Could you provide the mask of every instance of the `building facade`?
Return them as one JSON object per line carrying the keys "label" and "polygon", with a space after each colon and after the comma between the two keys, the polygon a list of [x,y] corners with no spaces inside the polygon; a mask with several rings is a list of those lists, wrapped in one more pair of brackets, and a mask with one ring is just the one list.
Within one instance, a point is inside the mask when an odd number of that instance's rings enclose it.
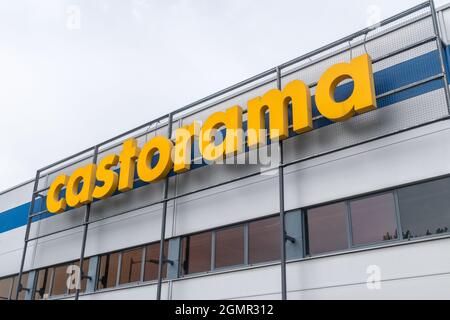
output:
{"label": "building facade", "polygon": [[[0,193],[0,299],[155,299],[160,295],[161,299],[281,299],[285,293],[288,299],[450,299],[450,269],[450,160],[450,107],[447,78],[450,26],[450,5],[435,10],[432,2],[427,2],[337,42],[275,68],[87,150],[39,170],[35,179]],[[59,214],[51,214],[46,209],[46,197],[51,183],[60,173],[70,174],[81,166],[95,162],[111,152],[120,153],[121,142],[133,136],[141,146],[156,135],[165,135],[195,120],[205,120],[213,112],[225,110],[234,105],[246,106],[249,100],[297,79],[308,83],[313,97],[320,76],[329,67],[364,54],[371,56],[377,105],[375,110],[358,115],[344,122],[333,122],[321,116],[313,102],[313,130],[300,134],[290,131],[288,138],[280,142],[282,155],[275,164],[227,165],[195,163],[188,172],[172,174],[158,183],[144,183],[136,177],[133,189]],[[338,86],[335,99],[346,99],[353,91],[352,82],[347,80]],[[77,267],[82,260],[82,278],[79,293],[76,288]],[[163,260],[160,256],[161,229],[165,233]],[[285,232],[285,255],[281,244],[283,218]],[[284,269],[286,277],[285,288],[281,276]],[[158,284],[158,267],[163,271]]]}

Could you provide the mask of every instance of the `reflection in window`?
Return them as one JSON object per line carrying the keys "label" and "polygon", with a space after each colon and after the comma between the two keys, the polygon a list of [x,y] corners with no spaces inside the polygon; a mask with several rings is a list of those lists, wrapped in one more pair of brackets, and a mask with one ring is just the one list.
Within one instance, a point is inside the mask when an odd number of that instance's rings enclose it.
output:
{"label": "reflection in window", "polygon": [[421,184],[403,188],[398,190],[398,197],[400,214],[402,227],[403,239],[408,239],[430,235],[448,233],[450,226],[450,179],[446,178]]}
{"label": "reflection in window", "polygon": [[[89,259],[84,259],[83,262],[83,266],[82,271],[84,276],[86,276],[87,276],[89,267]],[[81,280],[80,292],[85,292],[88,279],[85,277],[83,277]],[[69,289],[69,294],[75,294],[76,290],[76,288],[71,288],[73,289]],[[72,265],[79,266],[79,261],[77,261],[71,264],[74,264]],[[67,275],[68,277],[71,275]]]}
{"label": "reflection in window", "polygon": [[209,271],[211,268],[211,252],[212,232],[206,232],[204,233],[198,234],[185,237],[182,240],[182,251],[181,260],[182,266],[181,270],[183,275],[194,273]]}
{"label": "reflection in window", "polygon": [[99,273],[98,278],[97,289],[101,289],[115,287],[117,278],[118,261],[119,253],[111,253],[113,254],[108,254],[101,256],[99,266]]}
{"label": "reflection in window", "polygon": [[51,281],[53,270],[52,268],[47,268],[45,269],[41,269],[37,274],[37,279],[35,292],[34,296],[34,300],[47,299],[50,293],[50,289]]}
{"label": "reflection in window", "polygon": [[353,201],[350,203],[351,213],[353,244],[358,245],[368,244],[395,239],[397,239],[397,228],[395,206],[393,193],[388,193]]}
{"label": "reflection in window", "polygon": [[[144,270],[144,281],[150,281],[158,279],[158,268],[159,256],[160,244],[158,241],[157,243],[151,244],[146,247],[146,254]],[[164,255],[167,259],[168,253],[168,241],[165,241],[164,248]],[[164,279],[166,277],[167,269],[167,262],[163,266],[162,274]]]}
{"label": "reflection in window", "polygon": [[313,255],[316,254],[340,250],[348,248],[347,212],[346,203],[342,202],[334,204],[311,209],[307,211],[307,226],[309,249],[309,254]]}
{"label": "reflection in window", "polygon": [[249,263],[251,264],[269,261],[280,260],[280,222],[278,216],[273,218],[261,220],[249,223]]}
{"label": "reflection in window", "polygon": [[[14,278],[13,283],[13,288],[11,296],[11,300],[15,300],[16,298],[17,290],[18,276],[17,274]],[[21,279],[21,283],[23,289],[27,288],[28,280],[28,273],[23,273]],[[23,300],[25,299],[26,291],[27,290],[21,290],[19,294],[18,300]]]}
{"label": "reflection in window", "polygon": [[9,277],[11,278],[6,278],[0,279],[0,300],[9,300],[10,294],[12,289],[13,281],[13,277]]}
{"label": "reflection in window", "polygon": [[244,226],[239,226],[216,231],[216,245],[215,268],[220,268],[230,266],[244,264]]}
{"label": "reflection in window", "polygon": [[138,248],[132,250],[126,251],[122,253],[121,268],[120,273],[119,284],[122,284],[141,281],[140,280],[142,262],[143,248]]}
{"label": "reflection in window", "polygon": [[64,295],[68,293],[67,282],[69,275],[67,271],[69,265],[65,264],[67,265],[62,265],[54,268],[53,284],[52,286],[51,295],[53,296]]}

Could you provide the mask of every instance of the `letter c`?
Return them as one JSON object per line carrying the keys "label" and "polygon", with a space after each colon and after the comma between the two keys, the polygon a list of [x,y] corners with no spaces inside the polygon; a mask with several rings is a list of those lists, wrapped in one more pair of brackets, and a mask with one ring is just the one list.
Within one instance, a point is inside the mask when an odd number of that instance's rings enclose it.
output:
{"label": "letter c", "polygon": [[65,187],[68,181],[69,177],[66,175],[58,175],[52,183],[50,187],[47,195],[46,202],[47,210],[51,213],[60,213],[65,211],[66,207],[66,202],[65,198],[59,198],[63,187]]}

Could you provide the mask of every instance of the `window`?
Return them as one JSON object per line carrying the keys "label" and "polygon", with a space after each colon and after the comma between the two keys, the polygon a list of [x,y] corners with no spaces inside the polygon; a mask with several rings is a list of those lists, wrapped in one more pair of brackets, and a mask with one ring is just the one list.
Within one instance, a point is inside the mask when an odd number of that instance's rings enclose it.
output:
{"label": "window", "polygon": [[181,270],[183,275],[194,273],[203,272],[211,270],[211,252],[212,232],[206,232],[204,233],[198,234],[185,237],[182,240],[182,251],[181,260],[182,266]]}
{"label": "window", "polygon": [[[158,263],[159,259],[160,243],[149,244],[146,248],[146,254],[144,270],[144,281],[150,281],[158,279]],[[168,241],[165,241],[164,248],[164,255],[167,259],[168,253]],[[167,263],[164,263],[162,273],[164,279],[167,273]]]}
{"label": "window", "polygon": [[119,253],[113,253],[111,254],[107,254],[100,257],[99,270],[97,289],[110,288],[116,286],[118,263]]}
{"label": "window", "polygon": [[[87,276],[89,269],[89,259],[86,259],[86,257],[83,261],[83,266],[82,271],[84,276]],[[81,279],[80,292],[85,292],[88,279],[85,277]],[[76,292],[76,288],[71,288],[73,289],[69,289],[69,294],[75,294]],[[77,262],[72,263],[72,265],[79,266],[79,261],[75,261]],[[67,275],[68,278],[71,275]]]}
{"label": "window", "polygon": [[35,300],[43,299],[47,299],[50,293],[50,288],[53,271],[53,269],[51,268],[47,268],[45,269],[41,269],[37,274],[37,279],[35,292],[34,297]]}
{"label": "window", "polygon": [[340,250],[348,248],[347,212],[347,207],[345,202],[342,202],[334,204],[311,209],[307,211],[307,227],[309,250],[309,254],[313,255],[327,252]]}
{"label": "window", "polygon": [[249,263],[251,264],[277,260],[280,260],[280,222],[278,217],[274,217],[267,219],[261,220],[249,223]]}
{"label": "window", "polygon": [[215,268],[220,268],[230,266],[244,264],[244,226],[239,226],[216,231],[215,260]]}
{"label": "window", "polygon": [[11,278],[6,278],[0,279],[0,300],[9,300],[11,291],[12,289],[13,281],[13,277],[9,277]]}
{"label": "window", "polygon": [[133,282],[137,282],[141,280],[141,270],[142,262],[143,248],[139,248],[131,250],[125,251],[122,254],[120,275],[119,284],[124,284]]}
{"label": "window", "polygon": [[403,188],[398,190],[398,201],[402,227],[403,239],[408,239],[430,235],[445,233],[449,231],[450,225],[450,179],[447,178]]}
{"label": "window", "polygon": [[61,265],[54,268],[53,271],[53,283],[51,293],[52,296],[64,295],[67,294],[68,290],[67,285],[67,280],[69,275],[67,274],[68,266],[70,265],[64,264],[66,265]]}
{"label": "window", "polygon": [[354,245],[361,245],[375,243],[388,240],[397,239],[397,229],[395,203],[393,193],[388,193],[386,194],[378,195],[350,202],[352,229],[352,239]]}
{"label": "window", "polygon": [[[11,296],[11,300],[15,300],[16,298],[17,290],[18,276],[17,274],[14,278],[13,283],[13,288]],[[28,273],[23,273],[21,279],[21,283],[23,289],[27,288],[28,280]],[[18,300],[23,300],[25,299],[26,291],[27,290],[21,290],[19,294]]]}

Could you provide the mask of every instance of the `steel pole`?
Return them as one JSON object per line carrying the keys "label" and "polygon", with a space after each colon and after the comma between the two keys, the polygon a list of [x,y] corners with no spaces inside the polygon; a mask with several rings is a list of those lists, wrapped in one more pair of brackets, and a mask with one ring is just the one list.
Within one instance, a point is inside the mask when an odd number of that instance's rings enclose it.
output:
{"label": "steel pole", "polygon": [[[163,264],[165,263],[164,250],[164,245],[166,225],[167,207],[167,202],[169,183],[169,176],[167,176],[164,181],[163,200],[164,198],[162,212],[161,231],[160,246],[158,266],[158,273],[157,294],[156,299],[161,301],[161,295]],[[173,115],[171,112],[168,117],[168,131],[167,135],[168,139],[171,139],[172,133],[172,125]]]}
{"label": "steel pole", "polygon": [[[91,203],[88,203],[85,207],[85,213],[83,225],[83,233],[79,263],[80,272],[75,294],[75,300],[78,300],[81,288],[81,283],[85,276],[83,271],[83,267],[85,251],[89,223],[91,207]],[[92,158],[92,163],[95,164],[97,163],[98,153],[99,149],[97,145],[94,149],[93,160]]]}
{"label": "steel pole", "polygon": [[[279,190],[280,226],[281,258],[281,296],[282,300],[287,300],[287,291],[286,268],[286,248],[285,243],[286,239],[285,222],[284,197],[284,177],[283,154],[283,143],[281,139],[279,142],[279,168],[278,172],[279,180]],[[281,70],[278,66],[276,69],[277,77],[277,88],[281,91]]]}

